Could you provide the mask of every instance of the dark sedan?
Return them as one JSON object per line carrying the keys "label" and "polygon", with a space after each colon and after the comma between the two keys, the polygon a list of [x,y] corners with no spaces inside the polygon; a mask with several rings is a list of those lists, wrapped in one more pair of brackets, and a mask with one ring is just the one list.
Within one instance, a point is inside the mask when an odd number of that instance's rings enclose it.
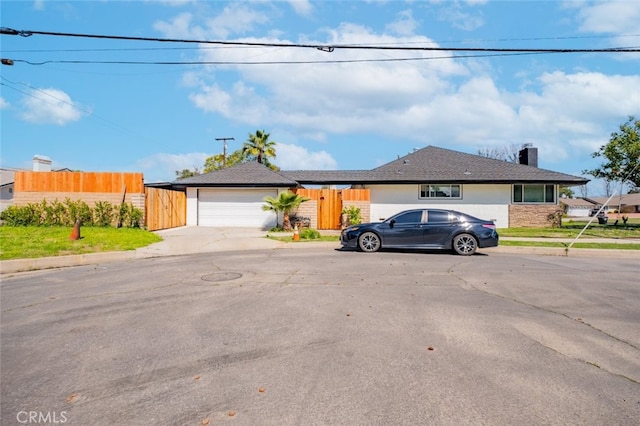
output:
{"label": "dark sedan", "polygon": [[494,222],[480,219],[458,211],[435,209],[415,209],[401,212],[381,222],[353,225],[346,228],[342,231],[341,238],[342,247],[358,249],[364,252],[375,252],[382,248],[451,250],[460,255],[473,255],[477,249],[498,246],[499,238]]}

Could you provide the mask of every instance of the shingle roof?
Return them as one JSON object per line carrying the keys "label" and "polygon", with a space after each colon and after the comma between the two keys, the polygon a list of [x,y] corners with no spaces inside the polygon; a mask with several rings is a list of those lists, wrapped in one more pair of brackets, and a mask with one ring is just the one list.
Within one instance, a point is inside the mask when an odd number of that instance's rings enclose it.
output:
{"label": "shingle roof", "polygon": [[262,164],[255,162],[246,162],[233,167],[218,170],[208,173],[177,180],[171,183],[174,187],[189,186],[248,186],[257,187],[296,186],[298,182],[270,169]]}
{"label": "shingle roof", "polygon": [[636,206],[640,205],[640,193],[634,193],[632,194],[627,194],[615,195],[608,201],[609,197],[593,197],[592,199],[596,202],[600,204],[607,203],[608,206],[619,206],[617,205],[626,206]]}
{"label": "shingle roof", "polygon": [[255,162],[246,163],[230,168],[179,180],[173,183],[176,186],[289,186],[300,184],[337,184],[412,183],[546,183],[569,185],[585,185],[588,179],[529,166],[484,157],[432,146],[428,146],[371,170],[296,170],[275,172]]}
{"label": "shingle roof", "polygon": [[428,146],[369,171],[281,171],[282,174],[296,180],[301,184],[324,183],[348,183],[352,184],[361,183],[421,183],[428,182],[467,183],[543,183],[582,185],[587,183],[588,179],[520,164],[503,161],[432,146]]}

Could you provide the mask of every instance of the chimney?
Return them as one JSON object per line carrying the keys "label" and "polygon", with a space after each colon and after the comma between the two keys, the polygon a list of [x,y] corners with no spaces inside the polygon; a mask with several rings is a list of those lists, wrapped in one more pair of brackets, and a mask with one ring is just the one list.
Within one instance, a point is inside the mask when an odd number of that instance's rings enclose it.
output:
{"label": "chimney", "polygon": [[532,144],[528,143],[523,145],[523,148],[519,152],[518,159],[520,164],[527,165],[535,167],[538,167],[538,149],[532,146]]}
{"label": "chimney", "polygon": [[49,172],[53,169],[51,168],[52,160],[47,157],[39,155],[35,155],[33,158],[33,171],[42,171]]}

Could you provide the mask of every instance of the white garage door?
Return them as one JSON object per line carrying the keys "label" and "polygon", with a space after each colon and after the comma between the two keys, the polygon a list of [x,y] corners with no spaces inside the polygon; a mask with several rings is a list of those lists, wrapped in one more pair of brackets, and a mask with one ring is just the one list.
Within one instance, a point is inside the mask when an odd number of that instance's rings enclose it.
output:
{"label": "white garage door", "polygon": [[277,222],[275,213],[261,210],[266,196],[277,197],[277,190],[273,189],[200,189],[198,197],[198,226],[256,227],[266,229],[276,226]]}

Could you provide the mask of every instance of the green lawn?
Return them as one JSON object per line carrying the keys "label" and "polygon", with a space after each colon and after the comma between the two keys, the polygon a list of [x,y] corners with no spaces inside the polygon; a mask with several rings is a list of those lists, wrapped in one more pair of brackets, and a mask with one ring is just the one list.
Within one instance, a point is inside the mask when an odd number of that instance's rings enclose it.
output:
{"label": "green lawn", "polygon": [[[587,223],[573,222],[563,224],[563,226],[558,228],[502,228],[497,230],[500,236],[511,237],[544,238],[544,237],[555,238],[575,238],[582,230]],[[591,224],[584,232],[581,238],[617,238],[621,239],[628,238],[640,238],[640,223],[633,223],[631,221],[625,226],[621,225],[615,226],[611,224],[605,225]]]}
{"label": "green lawn", "polygon": [[112,251],[121,251],[132,250],[163,240],[160,236],[148,231],[136,228],[119,228],[85,227],[80,228],[81,239],[77,240],[70,239],[72,227],[20,227],[0,226],[0,260],[23,258],[34,258],[75,254],[81,254]]}
{"label": "green lawn", "polygon": [[[142,229],[122,228],[81,227],[81,239],[74,241],[70,239],[72,227],[18,227],[0,226],[0,260],[93,253],[100,252],[133,250],[163,240],[160,236]],[[611,244],[589,243],[588,239],[593,237],[622,239],[629,238],[640,238],[640,223],[630,223],[626,226],[600,225],[592,225],[583,234],[579,241],[572,246],[576,248],[625,249],[640,250],[640,244]],[[501,237],[563,238],[575,238],[582,229],[584,223],[569,223],[560,228],[511,228],[498,230]],[[499,244],[514,246],[565,247],[565,244],[553,241],[541,242],[503,241]],[[339,237],[335,235],[320,235],[317,239],[301,239],[298,243],[321,241],[338,242]],[[269,233],[267,237],[293,243],[292,233]]]}

